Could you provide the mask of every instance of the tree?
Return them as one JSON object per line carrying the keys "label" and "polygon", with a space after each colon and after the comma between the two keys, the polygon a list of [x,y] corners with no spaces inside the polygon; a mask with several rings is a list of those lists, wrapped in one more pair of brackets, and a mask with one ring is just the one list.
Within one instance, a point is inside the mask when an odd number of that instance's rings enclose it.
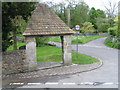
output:
{"label": "tree", "polygon": [[98,20],[102,19],[103,21],[103,18],[106,18],[106,16],[103,10],[98,9],[96,10],[93,6],[89,12],[89,16],[88,21],[92,23],[93,24],[95,29],[98,29],[97,23],[97,19]]}
{"label": "tree", "polygon": [[[12,20],[14,21],[16,17],[16,16],[20,16],[27,22],[32,13],[31,13],[35,8],[35,4],[37,3],[31,2],[2,2],[2,50],[5,51],[13,42],[11,41],[13,37],[12,33],[10,32],[14,31],[16,34],[16,32],[18,28],[17,26],[13,25]],[[17,19],[16,20],[17,22]]]}
{"label": "tree", "polygon": [[97,16],[97,12],[93,6],[89,12],[89,16],[88,21],[92,23],[93,24],[95,29],[97,29],[96,20]]}
{"label": "tree", "polygon": [[71,10],[71,25],[72,29],[76,24],[82,25],[82,23],[86,22],[88,17],[87,12],[88,14],[88,10],[89,8],[87,4],[83,2],[82,2],[78,4],[73,8]]}
{"label": "tree", "polygon": [[97,18],[106,18],[106,15],[104,11],[99,9],[97,9]]}
{"label": "tree", "polygon": [[87,16],[88,18],[87,12],[88,14],[89,9],[88,5],[84,2],[83,1],[83,0],[78,1],[76,0],[65,0],[65,2],[62,2],[58,4],[53,3],[49,5],[51,6],[51,7],[62,20],[68,25],[72,28],[77,24],[83,25],[81,24],[85,22],[86,20],[87,22]]}
{"label": "tree", "polygon": [[[20,16],[15,16],[15,18],[13,19],[11,19],[12,24],[13,28],[12,30],[13,34],[13,39],[14,43],[13,41],[14,47],[13,46],[14,50],[17,50],[17,38],[16,37],[18,33],[23,32],[23,31],[24,30],[26,29],[21,27],[23,27],[22,23],[24,22],[23,18]],[[21,29],[22,29],[23,29],[22,31]]]}
{"label": "tree", "polygon": [[110,24],[105,22],[103,22],[99,24],[98,27],[98,31],[103,33],[107,32],[107,31],[110,26]]}
{"label": "tree", "polygon": [[119,15],[117,15],[114,19],[115,22],[113,26],[109,28],[108,27],[108,31],[109,35],[111,35],[119,37],[120,35],[120,31],[117,29],[119,28],[118,25],[119,21],[118,20]]}
{"label": "tree", "polygon": [[113,1],[108,0],[107,4],[104,5],[104,6],[106,10],[106,14],[107,14],[109,18],[111,18],[115,17],[115,15],[117,11],[116,11],[118,6],[116,2],[111,2]]}

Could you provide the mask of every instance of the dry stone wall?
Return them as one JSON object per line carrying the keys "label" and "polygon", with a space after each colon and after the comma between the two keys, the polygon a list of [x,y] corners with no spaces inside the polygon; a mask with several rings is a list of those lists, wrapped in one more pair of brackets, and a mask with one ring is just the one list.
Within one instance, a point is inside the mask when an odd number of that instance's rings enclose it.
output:
{"label": "dry stone wall", "polygon": [[3,75],[10,74],[18,73],[23,72],[27,72],[29,67],[28,64],[28,62],[26,58],[26,50],[14,50],[16,51],[11,51],[3,52],[2,55],[2,73]]}

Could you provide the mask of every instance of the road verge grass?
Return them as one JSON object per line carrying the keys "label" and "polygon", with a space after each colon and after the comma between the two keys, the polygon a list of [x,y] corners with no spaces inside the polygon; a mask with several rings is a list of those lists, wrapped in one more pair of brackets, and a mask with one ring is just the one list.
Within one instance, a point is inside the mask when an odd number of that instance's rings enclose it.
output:
{"label": "road verge grass", "polygon": [[[78,40],[77,42],[77,37],[75,36],[71,36],[72,42],[72,44],[76,44],[78,42],[79,44],[83,44],[98,38],[105,37],[102,35],[95,35],[81,36],[79,34],[78,39]],[[52,41],[61,42],[61,41],[60,37],[56,37],[58,36],[49,38],[49,41]]]}
{"label": "road verge grass", "polygon": [[[46,46],[38,47],[37,48],[37,61],[44,61],[47,62],[45,61],[52,62],[62,62],[62,52],[61,48],[58,47],[45,45]],[[72,63],[75,64],[91,64],[97,62],[99,62],[99,60],[95,58],[84,54],[78,53],[78,58],[76,58],[77,54],[75,51],[72,51]]]}
{"label": "road verge grass", "polygon": [[117,41],[114,42],[110,41],[107,37],[104,43],[106,46],[113,48],[117,48],[118,50],[118,45]]}
{"label": "road verge grass", "polygon": [[[38,61],[44,62],[42,61],[47,62],[62,62],[62,52],[61,48],[53,46],[45,45],[44,46],[38,47],[36,47],[37,58],[37,62]],[[77,53],[74,51],[72,51],[72,63],[75,64],[91,64],[97,62],[99,62],[99,60],[93,57],[83,54],[79,53]],[[17,44],[18,48],[23,45],[25,45],[25,43],[22,43],[18,42]],[[13,50],[13,45],[11,46],[6,50],[9,51]],[[78,58],[76,58],[77,54],[78,54]]]}

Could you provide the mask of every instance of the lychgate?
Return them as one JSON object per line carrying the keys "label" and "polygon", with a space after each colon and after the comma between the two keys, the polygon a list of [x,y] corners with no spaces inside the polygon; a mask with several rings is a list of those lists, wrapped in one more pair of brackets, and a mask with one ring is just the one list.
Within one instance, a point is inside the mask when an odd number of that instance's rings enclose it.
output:
{"label": "lychgate", "polygon": [[[52,36],[59,36],[61,37],[62,47],[62,55],[63,63],[64,65],[68,65],[72,64],[72,59],[71,50],[72,52],[71,40],[70,36],[75,33],[73,32],[75,31],[73,31],[58,17],[47,5],[43,4],[39,4],[34,11],[30,19],[27,27],[24,33],[23,34],[26,38],[26,50],[27,58],[29,66],[29,71],[33,71],[37,69],[36,52],[36,42],[35,37]],[[40,52],[42,52],[41,50]]]}

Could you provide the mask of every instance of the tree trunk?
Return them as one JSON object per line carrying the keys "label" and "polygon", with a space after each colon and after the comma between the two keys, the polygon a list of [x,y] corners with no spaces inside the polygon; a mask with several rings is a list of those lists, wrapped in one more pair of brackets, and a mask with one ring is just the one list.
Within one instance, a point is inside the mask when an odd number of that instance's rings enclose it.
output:
{"label": "tree trunk", "polygon": [[17,41],[16,36],[16,32],[17,31],[13,30],[13,42],[14,40],[13,45],[14,45],[13,48],[15,50],[17,50]]}

